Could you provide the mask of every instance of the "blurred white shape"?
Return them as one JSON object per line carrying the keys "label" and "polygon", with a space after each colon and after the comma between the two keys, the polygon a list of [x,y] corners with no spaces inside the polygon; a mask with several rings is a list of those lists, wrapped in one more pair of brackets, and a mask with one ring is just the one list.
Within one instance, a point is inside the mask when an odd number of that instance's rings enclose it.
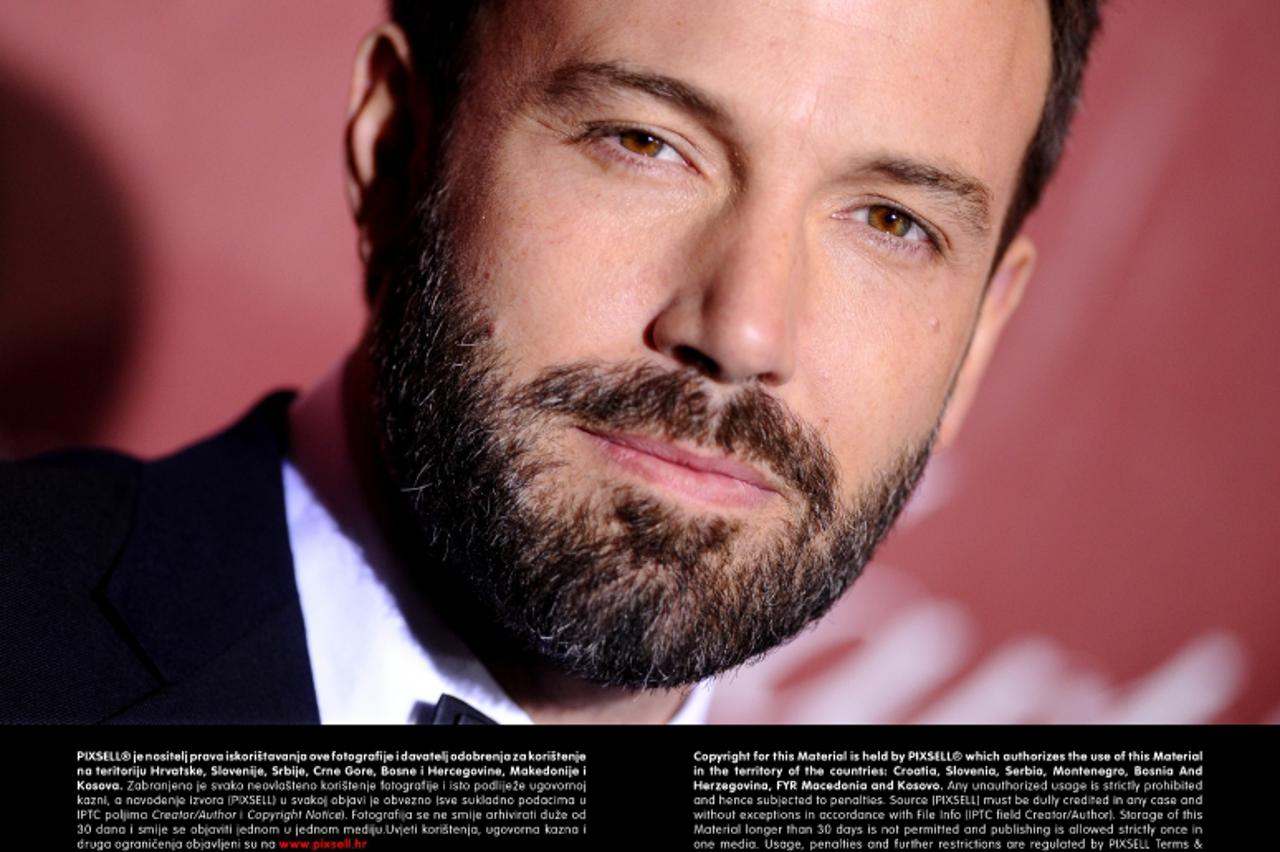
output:
{"label": "blurred white shape", "polygon": [[1216,630],[1202,634],[1188,642],[1165,663],[1121,691],[1116,702],[1098,721],[1113,724],[1184,724],[1209,722],[1228,705],[1242,686],[1246,664],[1246,652],[1242,642],[1227,630]]}
{"label": "blurred white shape", "polygon": [[1089,724],[1099,722],[1114,702],[1115,690],[1099,672],[1092,670],[1072,672],[1058,688],[1055,697],[1044,709],[1043,717],[1034,721],[1052,724]]}
{"label": "blurred white shape", "polygon": [[796,695],[805,688],[796,681],[805,679],[807,671],[816,679],[826,680],[829,675],[825,662],[840,654],[857,655],[867,637],[876,634],[894,617],[913,602],[926,598],[925,588],[916,577],[886,564],[875,563],[868,567],[864,576],[857,581],[854,591],[843,598],[829,614],[792,641],[771,652],[763,658],[717,679],[710,715],[713,722],[737,724],[791,722]]}
{"label": "blurred white shape", "polygon": [[995,650],[977,669],[919,715],[917,722],[929,724],[1011,724],[1035,721],[1043,717],[1046,706],[1051,702],[1063,679],[1065,657],[1056,644],[1045,636],[1029,635]]}
{"label": "blurred white shape", "polygon": [[[887,724],[906,722],[998,724],[1021,723],[1209,723],[1228,707],[1244,686],[1248,658],[1242,641],[1225,629],[1210,630],[1192,639],[1156,668],[1125,685],[1117,687],[1097,665],[1080,665],[1070,648],[1046,636],[1025,633],[994,650],[932,701],[934,690],[962,670],[974,647],[974,615],[957,600],[930,597],[915,576],[886,565],[874,566],[855,593],[844,600],[813,630],[754,664],[722,677],[716,687],[710,718],[721,723],[854,723]],[[1280,706],[1261,721],[1280,725]]]}
{"label": "blurred white shape", "polygon": [[798,691],[786,704],[785,721],[797,723],[888,723],[900,720],[904,712],[961,667],[971,640],[972,629],[969,617],[961,605],[934,599],[911,604],[901,610],[869,638],[865,647],[830,668],[821,680]]}

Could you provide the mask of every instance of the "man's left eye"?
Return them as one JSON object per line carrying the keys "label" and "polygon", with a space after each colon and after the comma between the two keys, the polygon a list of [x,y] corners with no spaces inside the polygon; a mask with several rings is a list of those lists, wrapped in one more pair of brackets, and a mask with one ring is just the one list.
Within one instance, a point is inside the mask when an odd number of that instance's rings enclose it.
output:
{"label": "man's left eye", "polygon": [[615,136],[620,146],[631,153],[648,158],[681,162],[682,158],[675,149],[659,137],[639,129],[625,129],[617,132]]}
{"label": "man's left eye", "polygon": [[929,233],[911,216],[898,208],[886,205],[870,205],[856,210],[852,218],[865,223],[877,231],[899,238],[915,242],[927,242],[931,240]]}

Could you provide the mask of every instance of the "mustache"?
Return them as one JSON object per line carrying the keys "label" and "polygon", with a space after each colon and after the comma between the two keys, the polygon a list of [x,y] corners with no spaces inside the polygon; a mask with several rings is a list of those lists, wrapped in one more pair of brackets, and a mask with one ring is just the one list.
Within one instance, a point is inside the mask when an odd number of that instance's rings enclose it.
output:
{"label": "mustache", "polygon": [[612,365],[585,362],[548,369],[516,391],[513,403],[527,409],[566,416],[598,429],[659,434],[670,440],[686,441],[705,448],[714,448],[766,466],[807,501],[811,521],[827,522],[835,512],[837,475],[833,454],[819,433],[790,412],[786,405],[756,385],[744,386],[722,401],[707,391],[705,378],[695,369],[687,367],[671,370],[641,361]]}

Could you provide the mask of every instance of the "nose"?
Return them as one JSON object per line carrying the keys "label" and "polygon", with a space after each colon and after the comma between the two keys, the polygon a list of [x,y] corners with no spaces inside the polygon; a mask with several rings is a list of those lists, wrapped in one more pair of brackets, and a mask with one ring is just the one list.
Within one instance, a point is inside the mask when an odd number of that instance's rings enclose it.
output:
{"label": "nose", "polygon": [[693,240],[677,290],[651,323],[651,347],[682,365],[695,367],[714,381],[737,384],[757,380],[768,385],[782,385],[794,375],[797,310],[802,293],[805,261],[803,227],[783,224],[787,218],[775,207],[772,211],[761,206],[754,209],[740,207]]}

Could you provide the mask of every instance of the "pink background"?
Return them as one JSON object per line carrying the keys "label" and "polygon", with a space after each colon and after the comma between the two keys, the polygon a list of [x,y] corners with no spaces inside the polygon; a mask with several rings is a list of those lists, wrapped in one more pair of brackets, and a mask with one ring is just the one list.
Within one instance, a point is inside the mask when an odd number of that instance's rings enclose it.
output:
{"label": "pink background", "polygon": [[[720,721],[1280,721],[1280,595],[1277,591],[1280,404],[1280,241],[1276,237],[1280,139],[1280,5],[1268,0],[1118,0],[1098,47],[1074,144],[1031,230],[1041,248],[1041,267],[957,447],[936,460],[904,522],[852,594],[816,630],[721,685],[712,715]],[[342,193],[340,143],[348,71],[356,42],[381,16],[379,3],[338,0],[42,3],[29,0],[0,9],[0,455],[92,441],[150,455],[171,450],[226,423],[269,389],[310,384],[350,346],[363,320],[359,268]]]}

